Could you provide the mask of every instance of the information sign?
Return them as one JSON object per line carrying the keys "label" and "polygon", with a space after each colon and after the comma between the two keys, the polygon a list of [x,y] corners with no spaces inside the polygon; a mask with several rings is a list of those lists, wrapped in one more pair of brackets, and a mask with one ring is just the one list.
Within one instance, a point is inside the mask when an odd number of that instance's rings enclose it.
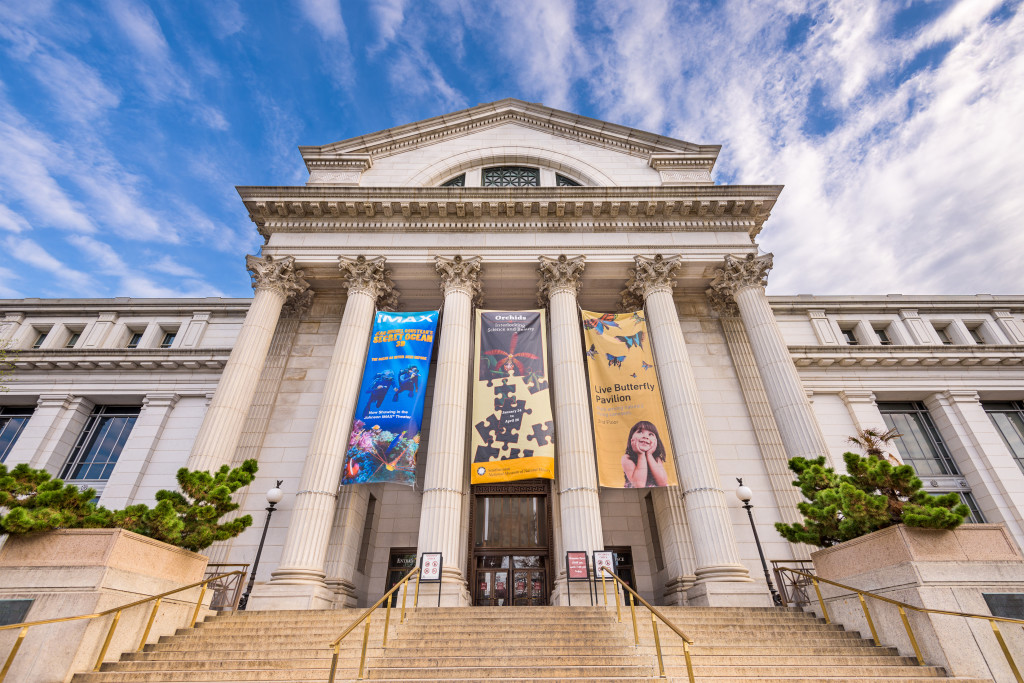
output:
{"label": "information sign", "polygon": [[586,551],[569,551],[567,554],[567,570],[569,580],[587,580],[589,577],[589,565]]}
{"label": "information sign", "polygon": [[604,574],[603,568],[607,568],[608,572],[614,572],[614,556],[612,551],[594,551],[593,556],[595,576],[598,577],[603,577],[605,573]]}
{"label": "information sign", "polygon": [[442,553],[423,553],[421,561],[421,573],[420,582],[435,582],[441,580],[442,564]]}

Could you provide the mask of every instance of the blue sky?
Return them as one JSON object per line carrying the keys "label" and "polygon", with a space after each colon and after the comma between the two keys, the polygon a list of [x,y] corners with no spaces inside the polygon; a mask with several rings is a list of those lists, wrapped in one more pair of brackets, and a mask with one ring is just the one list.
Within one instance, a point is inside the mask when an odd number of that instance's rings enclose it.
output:
{"label": "blue sky", "polygon": [[304,184],[306,176],[296,145],[323,144],[510,96],[697,142],[724,145],[715,174],[718,183],[787,185],[759,241],[777,256],[770,294],[1023,293],[1024,250],[1024,16],[1020,1],[717,2],[522,0],[490,3],[479,0],[297,0],[293,2],[152,0],[70,2],[3,0],[0,15],[0,297],[117,296],[250,296],[242,255],[261,243],[233,186]]}

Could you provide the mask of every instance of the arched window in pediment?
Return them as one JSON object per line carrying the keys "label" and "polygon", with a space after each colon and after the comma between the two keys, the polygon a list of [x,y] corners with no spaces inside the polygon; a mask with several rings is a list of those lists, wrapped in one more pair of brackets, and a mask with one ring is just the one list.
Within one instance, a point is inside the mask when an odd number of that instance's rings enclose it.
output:
{"label": "arched window in pediment", "polygon": [[464,173],[452,178],[445,182],[440,185],[443,187],[464,187],[466,183],[466,177],[465,173]]}
{"label": "arched window in pediment", "polygon": [[482,187],[509,187],[540,186],[540,176],[539,169],[521,166],[499,166],[482,169]]}
{"label": "arched window in pediment", "polygon": [[569,187],[572,186],[581,186],[581,183],[561,174],[556,174],[556,185],[559,186]]}

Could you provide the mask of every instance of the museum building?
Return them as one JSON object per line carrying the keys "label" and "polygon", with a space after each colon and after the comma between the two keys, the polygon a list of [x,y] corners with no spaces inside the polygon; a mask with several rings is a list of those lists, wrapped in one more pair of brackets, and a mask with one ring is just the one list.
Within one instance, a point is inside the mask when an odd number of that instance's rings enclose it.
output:
{"label": "museum building", "polygon": [[[711,177],[719,146],[695,144],[510,99],[318,147],[299,147],[310,176],[305,186],[238,187],[245,208],[265,242],[260,254],[244,257],[255,290],[252,299],[28,299],[0,301],[0,338],[12,348],[13,375],[0,399],[0,462],[30,464],[96,491],[109,509],[152,500],[157,489],[174,487],[178,467],[213,469],[254,457],[260,463],[257,481],[237,495],[256,523],[239,537],[210,548],[211,562],[252,563],[259,542],[267,490],[281,479],[284,497],[272,519],[249,609],[308,609],[371,604],[424,553],[443,553],[442,603],[463,605],[556,604],[588,600],[587,588],[566,582],[565,552],[613,550],[616,570],[653,604],[770,605],[751,526],[735,495],[737,477],[754,491],[754,518],[768,560],[806,559],[810,548],[785,542],[772,525],[800,520],[788,458],[825,456],[840,468],[848,437],[865,428],[898,430],[894,451],[936,493],[956,491],[970,508],[973,522],[1000,522],[1024,545],[1024,296],[765,296],[772,259],[756,243],[783,188],[716,184]],[[545,311],[555,462],[554,478],[471,484],[474,328],[477,310]],[[599,487],[581,311],[643,311],[672,444],[677,487],[617,488]],[[413,486],[388,483],[339,485],[376,311],[439,311]]]}

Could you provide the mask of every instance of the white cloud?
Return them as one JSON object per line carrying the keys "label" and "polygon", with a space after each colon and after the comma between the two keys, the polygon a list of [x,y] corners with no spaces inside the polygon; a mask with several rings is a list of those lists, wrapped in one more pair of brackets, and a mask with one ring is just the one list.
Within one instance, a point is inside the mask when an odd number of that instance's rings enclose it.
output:
{"label": "white cloud", "polygon": [[341,6],[339,0],[299,0],[299,8],[304,16],[320,34],[324,40],[347,42],[347,31],[342,16]]}
{"label": "white cloud", "polygon": [[4,244],[7,254],[15,259],[39,269],[53,274],[58,281],[75,292],[93,292],[98,289],[98,285],[90,275],[70,268],[52,255],[36,242],[27,238],[18,238],[11,236],[6,239]]}
{"label": "white cloud", "polygon": [[20,278],[16,273],[6,268],[0,267],[0,298],[6,298],[10,299],[23,298],[24,294],[10,286],[11,282]]}
{"label": "white cloud", "polygon": [[208,12],[214,28],[215,35],[221,39],[238,33],[245,27],[246,18],[238,4],[235,0],[218,0],[218,3],[203,4]]}
{"label": "white cloud", "polygon": [[394,41],[403,23],[407,0],[380,0],[370,6],[370,10],[375,19],[380,37],[379,42],[371,49],[372,53],[382,48]]}
{"label": "white cloud", "polygon": [[39,82],[49,91],[51,96],[56,102],[62,115],[69,119],[79,121],[88,121],[103,115],[109,110],[117,107],[120,102],[119,96],[107,88],[97,71],[74,57],[65,53],[54,54],[38,53],[31,58],[31,70]]}
{"label": "white cloud", "polygon": [[0,229],[18,233],[32,229],[30,225],[26,219],[18,213],[14,211],[4,204],[0,204]]}
{"label": "white cloud", "polygon": [[180,261],[168,255],[164,255],[154,262],[149,265],[149,269],[183,278],[200,279],[201,277],[197,272]]}

